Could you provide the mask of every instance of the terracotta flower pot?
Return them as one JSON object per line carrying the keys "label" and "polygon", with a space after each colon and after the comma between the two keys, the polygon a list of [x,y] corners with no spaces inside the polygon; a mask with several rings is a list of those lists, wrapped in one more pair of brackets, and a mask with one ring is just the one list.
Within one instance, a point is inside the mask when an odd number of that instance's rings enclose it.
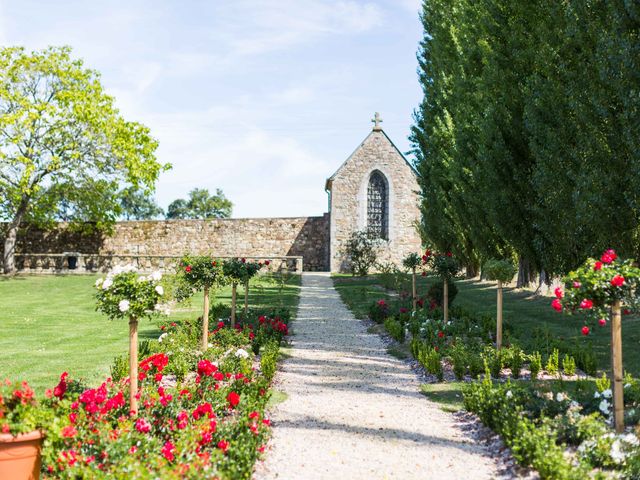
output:
{"label": "terracotta flower pot", "polygon": [[0,434],[0,479],[23,480],[36,480],[40,478],[41,459],[40,452],[42,440],[42,434],[39,430],[24,434],[20,434],[15,437],[10,434]]}

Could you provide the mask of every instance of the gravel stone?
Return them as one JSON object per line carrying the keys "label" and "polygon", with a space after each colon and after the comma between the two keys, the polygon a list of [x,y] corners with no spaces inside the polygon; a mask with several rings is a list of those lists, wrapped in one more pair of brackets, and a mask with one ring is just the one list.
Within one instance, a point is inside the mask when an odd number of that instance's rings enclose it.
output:
{"label": "gravel stone", "polygon": [[255,478],[260,480],[281,479],[291,480],[340,479],[488,479],[503,478],[498,459],[494,458],[485,444],[460,427],[461,422],[419,393],[420,382],[408,364],[387,354],[384,342],[378,335],[367,333],[366,324],[355,318],[342,302],[328,274],[304,273],[299,308],[293,327],[291,356],[281,363],[281,369],[276,378],[276,388],[287,392],[288,398],[271,411],[273,434],[266,453],[266,460],[257,466]]}

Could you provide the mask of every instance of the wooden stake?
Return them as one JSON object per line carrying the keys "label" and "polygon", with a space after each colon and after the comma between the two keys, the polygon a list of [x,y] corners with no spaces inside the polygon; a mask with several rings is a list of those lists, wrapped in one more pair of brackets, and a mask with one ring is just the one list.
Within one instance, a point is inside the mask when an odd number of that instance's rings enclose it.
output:
{"label": "wooden stake", "polygon": [[204,301],[202,322],[202,344],[201,348],[203,352],[207,350],[208,346],[209,310],[209,287],[204,287]]}
{"label": "wooden stake", "polygon": [[137,412],[138,408],[138,401],[136,397],[138,390],[138,320],[132,316],[129,319],[129,362],[130,394],[130,411]]}
{"label": "wooden stake", "polygon": [[417,268],[413,267],[412,272],[412,287],[413,303],[412,305],[413,311],[417,311],[417,298],[416,277],[416,269]]}
{"label": "wooden stake", "polygon": [[502,345],[503,309],[503,292],[502,281],[498,280],[497,297],[497,323],[496,342],[496,346],[497,350],[500,350]]}
{"label": "wooden stake", "polygon": [[448,279],[446,278],[445,277],[444,282],[443,299],[444,319],[445,325],[448,321]]}
{"label": "wooden stake", "polygon": [[623,373],[622,350],[621,319],[621,304],[620,300],[616,300],[612,308],[611,319],[611,337],[612,359],[612,372],[611,379],[613,396],[614,422],[615,429],[617,433],[624,433],[624,413],[623,390]]}
{"label": "wooden stake", "polygon": [[236,315],[236,301],[237,287],[237,283],[233,282],[235,283],[232,283],[232,295],[231,316],[231,328],[235,327]]}
{"label": "wooden stake", "polygon": [[244,285],[244,306],[243,319],[246,320],[248,311],[248,299],[249,285],[249,281],[247,280]]}

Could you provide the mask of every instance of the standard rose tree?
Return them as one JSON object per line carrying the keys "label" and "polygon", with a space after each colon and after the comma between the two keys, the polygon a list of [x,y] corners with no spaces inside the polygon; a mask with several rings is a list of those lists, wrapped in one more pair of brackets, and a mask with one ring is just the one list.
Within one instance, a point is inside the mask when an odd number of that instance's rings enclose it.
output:
{"label": "standard rose tree", "polygon": [[411,253],[403,259],[403,265],[406,269],[410,271],[412,275],[412,310],[416,312],[417,304],[416,273],[418,268],[422,263],[422,257],[416,253]]}
{"label": "standard rose tree", "polygon": [[203,351],[207,349],[208,341],[210,291],[226,283],[226,279],[223,273],[221,262],[209,256],[185,256],[182,260],[178,269],[177,276],[177,280],[179,287],[177,296],[180,300],[189,297],[196,291],[203,291],[204,301],[202,320],[202,326],[201,347]]}
{"label": "standard rose tree", "polygon": [[244,285],[245,289],[245,317],[248,306],[248,288],[250,279],[257,274],[260,269],[262,268],[263,264],[256,262],[247,262],[245,258],[232,258],[234,259],[225,260],[223,264],[223,269],[224,275],[230,280],[232,287],[231,324],[231,326],[235,326],[237,298],[237,287],[240,283]]}
{"label": "standard rose tree", "polygon": [[448,309],[449,305],[448,294],[449,281],[455,278],[460,270],[460,266],[450,251],[444,254],[438,253],[426,254],[426,264],[429,265],[434,274],[442,280],[443,284],[443,303],[444,321],[448,322]]}
{"label": "standard rose tree", "polygon": [[503,284],[512,281],[517,271],[515,265],[510,260],[499,260],[493,259],[486,262],[483,268],[483,274],[487,280],[497,281],[497,308],[496,331],[496,347],[499,351],[502,345],[503,305]]}
{"label": "standard rose tree", "polygon": [[137,411],[138,373],[138,320],[142,318],[151,318],[159,313],[162,308],[160,304],[164,294],[164,289],[160,283],[162,276],[159,271],[147,276],[138,273],[131,266],[112,271],[105,279],[97,279],[96,286],[97,310],[107,315],[111,320],[129,318],[129,367],[130,389],[130,411]]}
{"label": "standard rose tree", "polygon": [[624,429],[622,341],[621,326],[621,313],[623,306],[626,311],[637,310],[639,302],[640,269],[635,266],[633,260],[620,260],[614,250],[606,250],[599,260],[590,258],[581,267],[567,275],[563,280],[564,288],[559,287],[555,291],[556,298],[552,301],[552,307],[557,311],[571,314],[584,313],[587,319],[582,329],[582,335],[589,335],[591,330],[587,323],[595,320],[602,328],[607,324],[606,317],[611,319],[611,346],[612,360],[611,381],[613,388],[614,420],[616,431],[621,433]]}

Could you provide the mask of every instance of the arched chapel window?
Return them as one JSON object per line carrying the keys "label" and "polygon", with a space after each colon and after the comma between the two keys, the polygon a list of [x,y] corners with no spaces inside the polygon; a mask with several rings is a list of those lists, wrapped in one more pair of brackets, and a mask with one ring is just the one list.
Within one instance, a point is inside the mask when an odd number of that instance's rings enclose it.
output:
{"label": "arched chapel window", "polygon": [[367,193],[367,229],[369,233],[373,238],[382,239],[388,239],[388,195],[387,182],[382,173],[376,170],[370,176]]}

